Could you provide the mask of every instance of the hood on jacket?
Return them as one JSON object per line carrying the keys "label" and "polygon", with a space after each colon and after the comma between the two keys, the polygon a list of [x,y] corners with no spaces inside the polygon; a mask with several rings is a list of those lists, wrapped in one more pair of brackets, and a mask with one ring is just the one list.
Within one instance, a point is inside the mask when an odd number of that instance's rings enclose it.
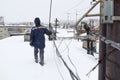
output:
{"label": "hood on jacket", "polygon": [[41,25],[41,22],[39,18],[37,16],[34,20],[35,26],[38,27]]}

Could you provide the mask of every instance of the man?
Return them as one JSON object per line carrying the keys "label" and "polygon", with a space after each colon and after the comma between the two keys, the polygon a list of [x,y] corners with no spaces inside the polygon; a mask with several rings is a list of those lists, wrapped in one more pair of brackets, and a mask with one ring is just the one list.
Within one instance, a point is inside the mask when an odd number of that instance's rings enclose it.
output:
{"label": "man", "polygon": [[39,18],[37,18],[39,17],[35,18],[34,22],[35,24],[35,28],[34,26],[31,30],[30,39],[30,45],[33,46],[34,46],[34,54],[35,62],[38,63],[38,52],[40,51],[39,58],[40,56],[40,62],[39,63],[42,65],[44,65],[44,55],[45,41],[45,36],[43,35],[47,34],[45,35],[50,35],[53,33],[47,29],[43,26],[42,26]]}

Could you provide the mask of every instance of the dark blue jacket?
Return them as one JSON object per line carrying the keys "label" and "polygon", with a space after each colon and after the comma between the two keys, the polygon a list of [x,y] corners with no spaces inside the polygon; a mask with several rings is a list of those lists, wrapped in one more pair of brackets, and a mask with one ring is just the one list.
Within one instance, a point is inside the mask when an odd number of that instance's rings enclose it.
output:
{"label": "dark blue jacket", "polygon": [[41,27],[33,27],[31,30],[30,39],[30,43],[32,43],[32,45],[36,48],[44,49],[45,47],[45,33],[47,35],[51,35],[53,33],[46,28],[39,26]]}

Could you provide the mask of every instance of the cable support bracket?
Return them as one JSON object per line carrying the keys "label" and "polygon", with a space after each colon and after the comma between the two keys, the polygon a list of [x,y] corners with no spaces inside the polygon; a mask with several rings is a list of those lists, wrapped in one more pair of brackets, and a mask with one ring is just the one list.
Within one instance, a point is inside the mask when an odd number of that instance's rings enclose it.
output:
{"label": "cable support bracket", "polygon": [[91,32],[90,31],[90,35],[94,35],[92,34],[96,35],[97,38],[98,36],[100,40],[113,47],[119,50],[120,50],[120,43],[115,42],[111,40],[110,40],[103,36],[98,34],[99,33]]}

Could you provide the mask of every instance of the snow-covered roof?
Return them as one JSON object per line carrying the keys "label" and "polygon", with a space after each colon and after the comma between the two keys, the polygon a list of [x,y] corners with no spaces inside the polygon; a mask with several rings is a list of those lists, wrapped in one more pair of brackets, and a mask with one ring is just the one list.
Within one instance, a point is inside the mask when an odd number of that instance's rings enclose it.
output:
{"label": "snow-covered roof", "polygon": [[[45,57],[45,65],[43,66],[34,62],[34,54],[33,52],[34,48],[29,45],[29,42],[24,42],[24,36],[13,36],[8,38],[0,40],[0,80],[64,80],[72,80],[68,71],[64,65],[60,58],[57,57],[56,53],[55,48],[52,41],[49,41],[47,37],[46,38],[46,46],[44,55]],[[84,49],[82,47],[82,43],[81,41],[73,40],[56,40],[55,42],[63,58],[69,66],[73,72],[77,72],[81,80],[98,80],[98,69],[95,69],[89,76],[89,77],[85,75],[97,64],[97,62],[98,54],[94,54],[94,56],[88,55]],[[58,36],[65,35],[67,36],[66,30],[64,30],[60,29],[58,35]],[[70,63],[69,56],[71,60],[73,64]],[[73,65],[74,63],[75,67]],[[69,33],[68,35],[70,36]]]}

